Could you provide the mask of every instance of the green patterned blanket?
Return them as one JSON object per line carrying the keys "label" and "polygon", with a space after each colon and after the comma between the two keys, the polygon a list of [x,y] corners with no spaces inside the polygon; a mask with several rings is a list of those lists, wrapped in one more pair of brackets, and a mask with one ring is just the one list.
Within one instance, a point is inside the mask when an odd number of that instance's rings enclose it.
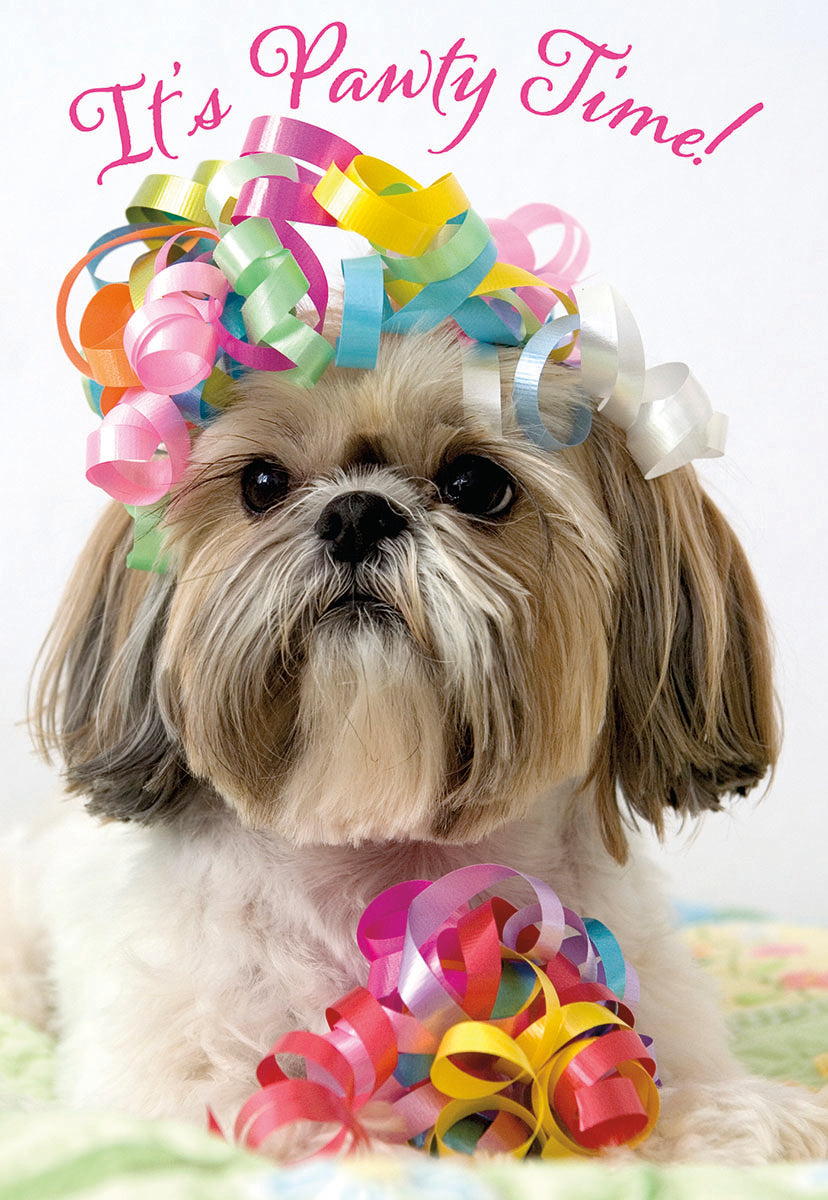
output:
{"label": "green patterned blanket", "polygon": [[[0,1200],[241,1200],[413,1200],[427,1190],[431,1200],[714,1200],[788,1200],[791,1196],[828,1200],[828,1163],[749,1169],[704,1166],[657,1168],[644,1164],[510,1162],[501,1160],[472,1162],[374,1158],[315,1162],[283,1171],[202,1131],[169,1123],[140,1121],[111,1113],[78,1113],[55,1104],[52,1091],[53,1045],[46,1036],[14,1018],[0,1014]],[[737,1054],[757,1073],[817,1087],[828,1082],[828,931],[755,920],[713,919],[693,922],[684,932],[693,954],[719,982]]]}

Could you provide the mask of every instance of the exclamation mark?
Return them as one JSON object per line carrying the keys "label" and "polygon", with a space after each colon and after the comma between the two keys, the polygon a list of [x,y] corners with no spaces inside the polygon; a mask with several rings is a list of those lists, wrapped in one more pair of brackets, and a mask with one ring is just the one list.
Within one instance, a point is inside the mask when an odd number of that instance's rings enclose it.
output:
{"label": "exclamation mark", "polygon": [[[761,102],[754,105],[732,122],[705,147],[704,153],[707,155],[711,154],[721,143],[721,142],[763,109],[763,105]],[[703,161],[701,157],[696,157],[692,160],[695,165],[699,165]]]}

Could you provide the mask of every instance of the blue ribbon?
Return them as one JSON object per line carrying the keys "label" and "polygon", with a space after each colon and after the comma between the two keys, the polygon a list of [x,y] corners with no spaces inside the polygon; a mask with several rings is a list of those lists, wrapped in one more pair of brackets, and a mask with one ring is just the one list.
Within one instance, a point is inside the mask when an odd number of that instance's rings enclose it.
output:
{"label": "blue ribbon", "polygon": [[517,419],[526,436],[539,447],[553,452],[581,444],[591,431],[592,411],[585,405],[576,408],[570,440],[561,442],[550,433],[541,417],[539,407],[539,388],[542,372],[551,353],[566,341],[579,326],[579,316],[575,314],[561,317],[545,324],[528,341],[519,359],[514,378],[512,398]]}
{"label": "blue ribbon", "polygon": [[337,366],[370,369],[376,365],[383,320],[391,311],[384,287],[382,258],[379,254],[341,261],[344,284],[344,300],[341,333],[337,340],[335,362]]}

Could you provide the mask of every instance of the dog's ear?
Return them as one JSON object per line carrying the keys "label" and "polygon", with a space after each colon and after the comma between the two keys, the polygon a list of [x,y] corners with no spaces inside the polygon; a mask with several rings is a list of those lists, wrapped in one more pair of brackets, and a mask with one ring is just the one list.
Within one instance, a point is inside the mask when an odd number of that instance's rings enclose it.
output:
{"label": "dog's ear", "polygon": [[626,450],[621,434],[598,420],[590,449],[607,515],[615,530],[622,558],[622,582],[619,590],[611,679],[606,718],[591,778],[596,785],[605,841],[617,858],[624,859],[626,848],[617,802],[619,784],[631,812],[645,819],[661,834],[666,806],[686,815],[719,808],[725,794],[747,794],[776,762],[779,734],[772,678],[772,653],[764,608],[745,554],[726,520],[703,491],[691,467],[646,482]]}
{"label": "dog's ear", "polygon": [[132,545],[133,523],[123,506],[112,503],[96,526],[75,568],[40,656],[30,715],[35,743],[47,758],[56,753],[63,761],[68,790],[86,797],[88,810],[101,817],[144,822],[174,816],[189,802],[195,785],[181,754],[162,721],[155,695],[155,659],[165,626],[172,586],[168,577],[127,568],[125,560]]}

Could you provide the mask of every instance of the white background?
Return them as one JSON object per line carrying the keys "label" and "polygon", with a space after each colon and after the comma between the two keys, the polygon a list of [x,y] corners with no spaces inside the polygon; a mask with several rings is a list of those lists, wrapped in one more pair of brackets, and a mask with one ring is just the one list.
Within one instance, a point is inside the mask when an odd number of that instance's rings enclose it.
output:
{"label": "white background", "polygon": [[[297,116],[326,125],[425,182],[452,169],[483,216],[504,216],[530,199],[552,202],[578,216],[592,237],[591,269],[608,277],[626,298],[642,330],[649,363],[683,358],[732,420],[728,456],[702,468],[709,489],[730,517],[748,549],[770,610],[778,649],[778,685],[786,719],[785,750],[768,797],[738,802],[730,815],[709,817],[696,837],[677,836],[663,855],[675,895],[693,902],[757,907],[796,919],[828,921],[825,699],[827,655],[823,624],[825,577],[825,209],[826,15],[820,0],[763,5],[675,0],[594,0],[589,4],[421,0],[415,5],[346,0],[336,3],[160,2],[14,6],[5,0],[5,65],[0,79],[4,162],[2,352],[4,431],[2,442],[3,646],[0,727],[4,820],[21,818],[54,789],[54,774],[33,759],[22,726],[28,673],[74,557],[104,499],[83,478],[84,438],[94,424],[75,373],[61,355],[54,328],[53,303],[61,277],[97,236],[122,222],[123,208],[148,171],[189,173],[200,159],[235,156],[251,116],[289,112],[290,81],[255,75],[247,51],[258,32],[292,21],[310,42],[329,20],[345,21],[349,39],[336,67],[305,83]],[[758,100],[765,109],[696,166],[643,134],[583,121],[579,104],[556,116],[538,117],[520,108],[520,85],[529,76],[549,74],[567,88],[574,74],[543,67],[536,52],[540,35],[561,26],[621,52],[631,43],[623,80],[610,68],[596,68],[580,100],[605,89],[607,107],[630,97],[669,117],[669,134],[700,127],[711,138]],[[418,98],[330,102],[328,90],[337,72],[361,65],[373,80],[391,63],[423,73],[422,47],[438,59],[459,37],[478,58],[473,84],[494,66],[498,75],[478,123],[454,152],[433,155],[457,134],[470,108],[444,94],[445,117],[434,110],[428,88]],[[143,72],[144,88],[126,93],[133,153],[153,147],[149,105],[157,82],[184,93],[163,105],[169,162],[156,150],[148,161],[97,174],[121,152],[111,100],[99,130],[82,134],[69,124],[68,105],[83,90],[137,82]],[[214,87],[229,114],[218,129],[187,136]],[[81,112],[89,122],[95,105],[88,99]]]}

